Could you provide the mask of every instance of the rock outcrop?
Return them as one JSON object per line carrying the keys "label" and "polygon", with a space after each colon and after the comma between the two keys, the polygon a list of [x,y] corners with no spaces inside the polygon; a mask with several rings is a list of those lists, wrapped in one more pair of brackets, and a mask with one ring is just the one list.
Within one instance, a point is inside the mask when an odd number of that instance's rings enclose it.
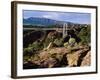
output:
{"label": "rock outcrop", "polygon": [[81,65],[82,66],[90,66],[91,64],[91,51],[89,51],[83,59]]}
{"label": "rock outcrop", "polygon": [[75,47],[70,49],[64,48],[66,47],[62,47],[58,48],[54,47],[53,48],[46,50],[39,51],[39,52],[38,56],[36,55],[33,57],[37,57],[39,58],[36,60],[33,58],[32,57],[30,61],[32,66],[32,62],[33,64],[33,68],[37,66],[37,68],[46,68],[61,67],[68,67],[83,66],[90,66],[91,64],[91,53],[89,49],[90,48],[85,47],[81,47],[75,48]]}

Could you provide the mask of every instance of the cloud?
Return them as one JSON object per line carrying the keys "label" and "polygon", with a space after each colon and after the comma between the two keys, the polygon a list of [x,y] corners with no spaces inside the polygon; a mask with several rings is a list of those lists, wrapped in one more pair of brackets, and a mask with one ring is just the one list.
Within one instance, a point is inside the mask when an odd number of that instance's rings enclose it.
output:
{"label": "cloud", "polygon": [[42,17],[52,19],[59,19],[60,15],[56,13],[47,13],[43,15],[42,16]]}
{"label": "cloud", "polygon": [[41,17],[48,18],[52,18],[52,16],[50,15],[44,15]]}

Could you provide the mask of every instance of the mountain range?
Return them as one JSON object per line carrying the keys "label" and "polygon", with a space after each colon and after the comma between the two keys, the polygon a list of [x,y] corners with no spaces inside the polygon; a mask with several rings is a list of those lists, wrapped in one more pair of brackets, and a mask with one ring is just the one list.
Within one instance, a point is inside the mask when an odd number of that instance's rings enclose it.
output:
{"label": "mountain range", "polygon": [[69,28],[80,28],[91,24],[83,24],[75,23],[64,21],[60,21],[52,19],[45,18],[35,17],[31,17],[29,18],[23,19],[23,24],[25,28],[30,27],[30,28],[33,27],[37,27],[35,26],[40,27],[61,27],[66,23],[67,24]]}
{"label": "mountain range", "polygon": [[[46,26],[59,25],[63,25],[64,23],[68,23],[66,24],[70,23],[70,22],[60,21],[46,18],[41,18],[33,17],[29,17],[31,18],[23,19],[23,24],[26,25],[31,25],[42,26]],[[71,23],[71,24],[72,24],[73,23]]]}

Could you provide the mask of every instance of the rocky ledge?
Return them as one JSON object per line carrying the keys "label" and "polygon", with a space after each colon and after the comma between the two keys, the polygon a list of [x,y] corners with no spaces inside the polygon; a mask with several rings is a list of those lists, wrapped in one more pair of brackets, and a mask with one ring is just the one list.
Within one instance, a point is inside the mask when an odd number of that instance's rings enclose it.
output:
{"label": "rocky ledge", "polygon": [[64,48],[66,47],[61,47],[57,48],[55,47],[45,50],[39,51],[38,54],[35,55],[30,57],[30,59],[26,62],[24,62],[24,69],[40,68],[47,68],[62,67],[73,67],[86,66],[90,66],[91,64],[91,52],[89,47],[87,46],[80,46],[78,47],[74,47],[70,49]]}

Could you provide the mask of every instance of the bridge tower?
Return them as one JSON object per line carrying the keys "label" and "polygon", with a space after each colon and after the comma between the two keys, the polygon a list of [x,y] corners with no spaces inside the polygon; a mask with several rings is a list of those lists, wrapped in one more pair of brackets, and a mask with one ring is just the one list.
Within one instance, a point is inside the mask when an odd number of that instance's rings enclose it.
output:
{"label": "bridge tower", "polygon": [[68,36],[67,29],[68,31],[68,27],[67,23],[64,23],[63,26],[63,39],[67,34]]}

